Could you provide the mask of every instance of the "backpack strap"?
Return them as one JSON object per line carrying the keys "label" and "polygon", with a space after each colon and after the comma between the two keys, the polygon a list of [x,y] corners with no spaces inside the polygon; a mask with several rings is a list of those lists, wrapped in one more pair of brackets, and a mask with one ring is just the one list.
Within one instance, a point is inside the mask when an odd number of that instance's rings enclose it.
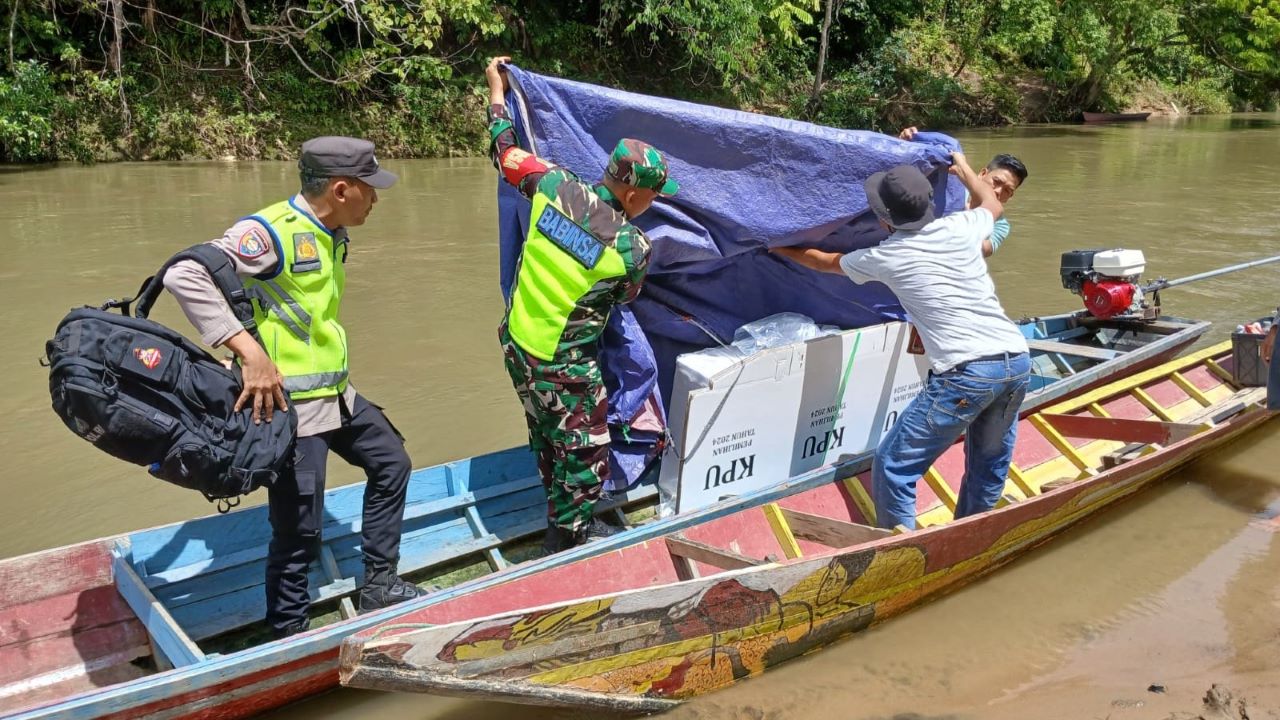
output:
{"label": "backpack strap", "polygon": [[208,243],[201,243],[181,251],[169,258],[153,276],[146,279],[135,298],[107,304],[111,307],[118,307],[127,317],[132,304],[134,317],[147,318],[152,307],[163,289],[163,277],[173,265],[184,260],[194,260],[207,269],[215,285],[226,300],[233,313],[248,332],[261,344],[261,339],[257,331],[251,294],[244,286],[231,261],[222,250]]}

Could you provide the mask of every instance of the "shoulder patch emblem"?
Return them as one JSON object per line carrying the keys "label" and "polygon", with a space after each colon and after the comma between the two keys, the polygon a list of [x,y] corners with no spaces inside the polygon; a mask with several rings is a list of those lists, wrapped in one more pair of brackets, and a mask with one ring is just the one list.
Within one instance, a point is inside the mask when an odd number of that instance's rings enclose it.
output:
{"label": "shoulder patch emblem", "polygon": [[520,148],[510,148],[503,157],[503,163],[504,167],[514,170],[519,168],[522,162],[527,158],[532,157],[530,153]]}
{"label": "shoulder patch emblem", "polygon": [[252,228],[247,231],[239,238],[237,248],[237,254],[246,259],[253,259],[264,255],[267,251],[268,247],[268,243],[257,228]]}

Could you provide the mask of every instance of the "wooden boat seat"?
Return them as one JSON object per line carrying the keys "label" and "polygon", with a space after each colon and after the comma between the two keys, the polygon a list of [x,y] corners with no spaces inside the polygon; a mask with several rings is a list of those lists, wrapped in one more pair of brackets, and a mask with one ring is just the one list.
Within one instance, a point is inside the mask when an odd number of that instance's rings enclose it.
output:
{"label": "wooden boat seat", "polygon": [[1122,351],[1068,343],[1055,340],[1039,339],[1028,339],[1027,344],[1031,350],[1057,354],[1070,355],[1105,361],[1111,360],[1120,355]]}
{"label": "wooden boat seat", "polygon": [[692,579],[700,576],[694,563],[701,563],[725,570],[731,570],[762,565],[767,561],[755,559],[727,549],[720,548],[688,538],[682,533],[675,533],[665,538],[666,546],[676,564],[678,575],[683,579]]}
{"label": "wooden boat seat", "polygon": [[[1212,427],[1247,409],[1250,405],[1265,399],[1265,388],[1247,388],[1234,393],[1231,398],[1209,406],[1187,418],[1186,423],[1157,423],[1163,425],[1177,425],[1188,428],[1194,428],[1196,432]],[[1106,469],[1134,460],[1159,448],[1160,443],[1142,442],[1132,442],[1117,450],[1102,457],[1102,465]],[[1173,442],[1189,437],[1193,432],[1189,434],[1179,433],[1167,440]]]}
{"label": "wooden boat seat", "polygon": [[795,537],[835,548],[843,548],[876,540],[893,535],[891,531],[827,517],[779,507],[780,511],[787,522],[792,533]]}

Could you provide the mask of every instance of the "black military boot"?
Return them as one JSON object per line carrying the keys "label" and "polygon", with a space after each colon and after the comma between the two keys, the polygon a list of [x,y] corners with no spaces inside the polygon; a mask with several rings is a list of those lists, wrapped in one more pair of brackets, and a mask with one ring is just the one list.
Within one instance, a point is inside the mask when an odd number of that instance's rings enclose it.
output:
{"label": "black military boot", "polygon": [[599,518],[593,518],[588,525],[576,531],[572,531],[555,526],[548,527],[544,539],[543,548],[546,555],[553,554],[583,544],[615,535],[625,529],[605,522]]}
{"label": "black military boot", "polygon": [[304,619],[283,628],[271,628],[272,637],[277,640],[283,639],[305,632],[309,629],[309,619]]}
{"label": "black military boot", "polygon": [[395,567],[379,568],[365,564],[365,583],[360,587],[358,607],[359,614],[363,614],[416,598],[426,594],[424,590],[398,576]]}
{"label": "black military boot", "polygon": [[545,556],[563,551],[585,542],[585,531],[573,531],[553,525],[548,527],[544,536],[543,548]]}
{"label": "black military boot", "polygon": [[609,537],[618,534],[627,528],[616,526],[605,521],[598,517],[594,517],[585,529],[585,541],[589,542]]}

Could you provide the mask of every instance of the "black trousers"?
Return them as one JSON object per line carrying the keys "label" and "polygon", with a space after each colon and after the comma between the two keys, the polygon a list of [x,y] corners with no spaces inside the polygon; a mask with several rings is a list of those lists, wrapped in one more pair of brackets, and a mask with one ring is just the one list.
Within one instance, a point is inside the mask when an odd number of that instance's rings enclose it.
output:
{"label": "black trousers", "polygon": [[318,557],[324,520],[324,493],[328,450],[332,450],[349,463],[364,469],[368,479],[363,501],[362,546],[366,571],[392,568],[398,561],[407,486],[412,467],[401,437],[380,409],[357,394],[353,408],[342,407],[342,426],[336,430],[297,439],[292,471],[285,471],[269,489],[269,514],[272,532],[266,571],[266,621],[277,632],[295,627],[306,619],[309,602],[307,567]]}

